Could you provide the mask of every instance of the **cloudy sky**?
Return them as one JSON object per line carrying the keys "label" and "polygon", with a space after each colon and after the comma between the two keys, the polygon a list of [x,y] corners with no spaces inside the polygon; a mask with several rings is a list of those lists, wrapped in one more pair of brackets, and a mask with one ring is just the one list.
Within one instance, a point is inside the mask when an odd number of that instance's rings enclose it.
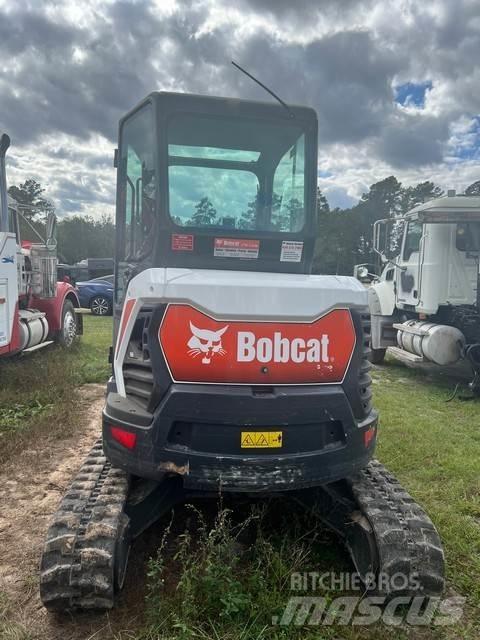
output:
{"label": "cloudy sky", "polygon": [[112,161],[118,118],[152,90],[169,90],[269,100],[269,96],[230,65],[232,57],[290,102],[314,106],[319,117],[319,182],[333,207],[353,204],[370,184],[393,173],[406,184],[432,179],[445,188],[461,190],[480,177],[480,0],[237,0],[139,0],[135,1],[65,0],[0,0],[0,128],[13,138],[8,167],[10,185],[34,176],[45,186],[60,215],[113,212],[115,176]]}

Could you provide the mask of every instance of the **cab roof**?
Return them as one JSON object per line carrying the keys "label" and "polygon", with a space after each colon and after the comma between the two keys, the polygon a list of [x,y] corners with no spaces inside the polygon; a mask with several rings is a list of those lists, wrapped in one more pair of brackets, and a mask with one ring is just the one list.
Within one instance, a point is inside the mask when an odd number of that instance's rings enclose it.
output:
{"label": "cab roof", "polygon": [[268,101],[258,101],[235,98],[174,92],[154,91],[148,95],[130,111],[121,118],[120,124],[145,104],[149,102],[157,103],[161,108],[162,104],[171,110],[178,110],[192,112],[210,113],[214,116],[220,114],[242,117],[271,117],[288,120],[294,123],[295,121],[317,123],[317,115],[315,109],[306,106],[289,104],[287,109],[273,98]]}
{"label": "cab roof", "polygon": [[455,196],[447,196],[433,199],[416,206],[404,216],[408,219],[417,219],[425,223],[452,223],[474,221],[480,221],[480,196],[473,196],[457,195]]}

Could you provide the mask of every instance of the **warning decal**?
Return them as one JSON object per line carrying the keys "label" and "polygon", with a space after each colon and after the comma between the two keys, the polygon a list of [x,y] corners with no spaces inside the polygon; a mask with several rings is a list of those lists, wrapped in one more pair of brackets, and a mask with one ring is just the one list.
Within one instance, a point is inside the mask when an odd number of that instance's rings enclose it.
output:
{"label": "warning decal", "polygon": [[174,251],[193,251],[194,245],[194,236],[187,234],[172,234],[171,241],[171,249]]}
{"label": "warning decal", "polygon": [[278,448],[282,447],[282,431],[277,431],[273,432],[241,432],[241,448]]}
{"label": "warning decal", "polygon": [[283,241],[282,243],[280,261],[283,262],[300,262],[302,257],[303,247],[303,242],[295,241]]}
{"label": "warning decal", "polygon": [[239,239],[215,238],[214,249],[214,257],[224,257],[250,259],[258,259],[260,241],[252,239]]}

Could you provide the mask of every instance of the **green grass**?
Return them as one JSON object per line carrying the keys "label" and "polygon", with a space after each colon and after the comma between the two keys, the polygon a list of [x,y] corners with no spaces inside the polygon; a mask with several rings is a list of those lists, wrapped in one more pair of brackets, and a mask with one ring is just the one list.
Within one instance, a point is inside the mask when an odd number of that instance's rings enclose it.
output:
{"label": "green grass", "polygon": [[4,592],[0,591],[0,638],[3,640],[33,640],[32,636],[28,631],[23,624],[13,621],[15,609],[14,605],[9,601],[7,596]]}
{"label": "green grass", "polygon": [[[439,628],[322,626],[315,627],[271,626],[272,616],[281,616],[290,596],[303,594],[289,589],[292,572],[340,572],[352,570],[348,556],[334,535],[320,527],[313,516],[291,505],[275,503],[266,506],[232,503],[226,497],[220,506],[197,504],[194,508],[178,507],[171,521],[165,521],[165,535],[159,549],[149,561],[146,575],[147,591],[143,620],[126,633],[117,633],[116,638],[143,640],[191,639],[236,640],[284,640],[337,638],[451,640],[477,640],[480,630],[480,400],[465,403],[458,399],[446,403],[455,382],[442,380],[388,361],[386,365],[373,371],[375,402],[381,417],[377,455],[427,511],[440,532],[446,554],[448,586],[446,594],[467,596],[466,613],[458,625]],[[70,352],[53,347],[13,361],[0,363],[0,458],[10,457],[16,449],[40,433],[57,438],[75,428],[75,397],[80,385],[90,382],[106,383],[109,373],[107,355],[111,340],[111,318],[85,317],[85,334]],[[6,615],[0,615],[0,633],[22,638],[22,628],[7,629]],[[329,601],[342,593],[317,590],[306,595],[325,596]],[[132,617],[138,618],[143,605],[137,601],[132,606]]]}
{"label": "green grass", "polygon": [[84,333],[69,351],[54,345],[48,346],[38,351],[11,359],[0,361],[0,461],[9,458],[14,450],[31,438],[47,430],[58,435],[68,432],[68,428],[75,425],[75,399],[78,388],[83,384],[94,382],[105,383],[109,377],[108,350],[112,340],[112,317],[100,318],[84,315]]}
{"label": "green grass", "polygon": [[443,382],[391,363],[374,374],[376,403],[381,416],[378,456],[400,480],[426,510],[436,525],[444,543],[447,565],[447,578],[453,588],[468,596],[472,605],[480,609],[480,400],[470,401],[454,400],[446,403],[454,382]]}
{"label": "green grass", "polygon": [[192,638],[220,638],[224,640],[272,638],[282,640],[310,637],[332,637],[334,629],[326,629],[322,635],[308,636],[305,628],[272,626],[272,616],[281,617],[290,594],[289,587],[292,573],[303,571],[318,571],[349,570],[345,555],[339,552],[337,541],[330,533],[318,527],[318,522],[308,513],[292,504],[286,510],[284,504],[279,510],[276,502],[266,505],[255,505],[249,510],[244,507],[238,513],[233,505],[220,504],[216,515],[195,507],[186,507],[188,526],[182,533],[172,535],[170,528],[175,528],[175,521],[168,527],[157,555],[149,561],[146,606],[146,627],[136,638],[144,640],[175,638],[186,640]]}
{"label": "green grass", "polygon": [[[340,572],[352,570],[347,556],[333,536],[324,530],[307,514],[300,514],[286,504],[259,514],[257,506],[245,517],[222,508],[208,525],[203,511],[193,520],[177,514],[158,553],[149,563],[145,627],[136,637],[140,640],[207,638],[222,640],[245,639],[287,639],[368,638],[477,639],[480,631],[480,455],[479,402],[446,401],[454,382],[444,382],[392,363],[374,371],[375,404],[382,414],[377,456],[401,481],[433,519],[443,540],[447,565],[447,594],[468,597],[461,623],[444,627],[396,627],[379,624],[370,627],[346,626],[289,627],[271,626],[272,616],[281,616],[290,595],[325,596],[329,601],[343,593],[318,590],[298,593],[289,590],[291,573],[298,571]],[[252,542],[237,554],[239,534],[252,527],[256,530]],[[177,519],[190,522],[184,530],[175,531]]]}

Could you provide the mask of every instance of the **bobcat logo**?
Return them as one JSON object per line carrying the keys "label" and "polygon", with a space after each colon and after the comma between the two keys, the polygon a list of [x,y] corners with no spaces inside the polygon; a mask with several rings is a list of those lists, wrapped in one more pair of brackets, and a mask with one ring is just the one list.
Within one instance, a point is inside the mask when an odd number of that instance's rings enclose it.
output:
{"label": "bobcat logo", "polygon": [[192,333],[192,336],[187,344],[189,348],[188,354],[193,358],[202,355],[202,364],[210,364],[213,355],[218,354],[222,356],[226,354],[226,352],[222,346],[221,338],[228,328],[228,325],[217,331],[212,331],[204,329],[200,329],[196,327],[190,321],[190,329]]}

